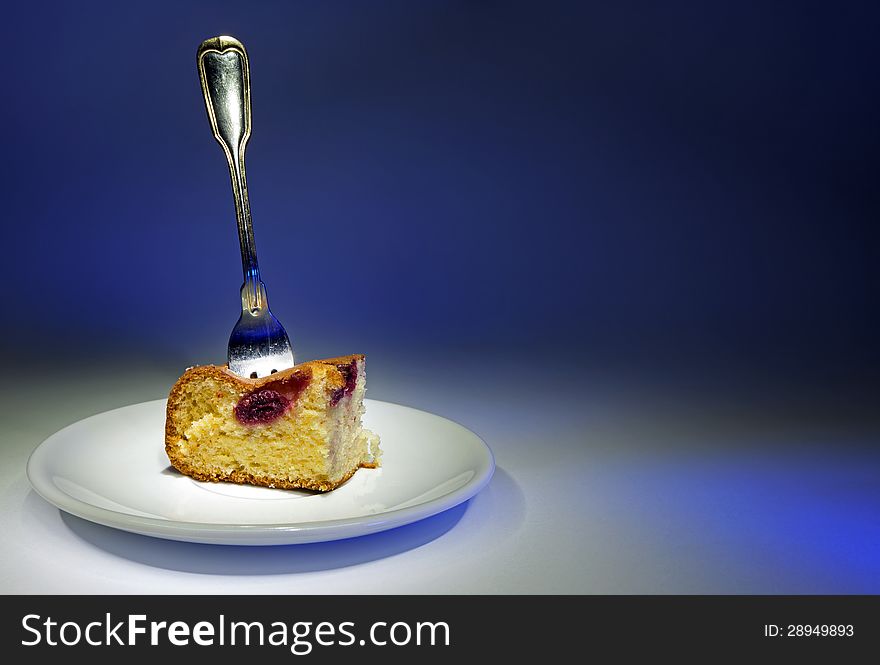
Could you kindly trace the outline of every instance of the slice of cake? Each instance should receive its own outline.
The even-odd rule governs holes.
[[[364,355],[350,356],[306,362],[260,379],[241,378],[222,366],[199,366],[188,369],[172,388],[168,399],[165,436],[166,452],[172,465],[181,472],[199,480],[226,481],[286,489],[301,488],[322,491],[332,490],[347,480],[361,467],[377,467],[379,462],[378,437],[361,426],[366,379]]]

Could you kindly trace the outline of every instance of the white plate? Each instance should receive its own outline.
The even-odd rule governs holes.
[[[60,509],[87,520],[128,531],[168,539],[217,544],[262,545],[316,542],[359,536],[401,526],[447,510],[472,497],[488,483],[494,471],[494,460],[488,447],[477,435],[456,423],[433,414],[390,403],[366,399],[365,425],[381,436],[382,466],[377,469],[360,469],[346,484],[327,494],[195,481],[171,468],[164,451],[165,399],[115,409],[82,420],[50,436],[31,454],[26,471],[36,492]]]

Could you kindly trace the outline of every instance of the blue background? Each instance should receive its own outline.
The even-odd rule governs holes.
[[[189,364],[224,362],[228,335],[238,315],[241,274],[233,207],[224,158],[208,127],[195,66],[195,49],[204,38],[230,33],[243,41],[250,55],[254,127],[246,158],[257,248],[273,311],[289,331],[300,359],[364,352],[370,357],[371,396],[407,403],[459,419],[486,435],[511,486],[521,486],[543,459],[515,456],[544,446],[537,424],[552,416],[556,443],[596,459],[596,443],[649,460],[607,486],[568,479],[575,500],[596,507],[620,493],[621,506],[639,506],[638,529],[663,524],[713,549],[714,573],[652,587],[646,575],[632,590],[876,591],[880,574],[878,420],[877,222],[880,211],[880,14],[868,3],[779,3],[217,2],[19,3],[4,8],[3,156],[4,304],[0,325],[9,387],[33,369],[53,368],[60,374],[151,366],[154,381],[140,398],[158,398]],[[737,577],[715,574],[739,551]],[[705,449],[726,450],[723,464],[703,457]]]
[[[254,129],[248,152],[249,179],[258,250],[273,309],[307,355],[398,343],[417,350],[455,348],[529,355],[542,349],[577,350],[591,359],[702,359],[857,367],[876,360],[876,313],[878,114],[876,15],[853,3],[838,7],[797,3],[617,3],[612,8],[584,3],[314,2],[52,3],[35,2],[6,8],[7,63],[2,122],[5,132],[3,195],[6,234],[4,333],[12,343],[49,339],[64,353],[114,347],[222,361],[241,282],[234,217],[224,160],[208,129],[194,65],[194,51],[202,38],[230,32],[246,43],[252,66]]]

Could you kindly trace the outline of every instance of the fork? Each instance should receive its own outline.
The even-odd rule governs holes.
[[[294,354],[286,331],[268,307],[266,288],[261,278],[257,260],[245,174],[245,148],[251,133],[251,112],[248,56],[242,43],[231,36],[219,36],[204,41],[197,51],[197,65],[208,116],[214,136],[223,149],[228,162],[235,206],[244,280],[241,290],[242,313],[230,336],[228,347],[228,366],[232,372],[242,377],[257,378],[294,366]]]

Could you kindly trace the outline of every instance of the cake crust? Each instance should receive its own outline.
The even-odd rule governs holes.
[[[203,365],[188,368],[172,388],[167,402],[165,429],[165,451],[173,467],[184,474],[201,481],[229,482],[281,489],[302,489],[325,492],[335,489],[350,479],[359,468],[378,468],[378,461],[363,461],[336,481],[321,481],[304,478],[293,479],[256,477],[242,468],[223,473],[209,472],[194,467],[181,452],[178,444],[184,437],[178,428],[173,415],[183,401],[186,387],[189,383],[211,379],[243,395],[263,387],[281,383],[292,378],[306,378],[310,380],[318,374],[329,387],[340,388],[345,386],[346,378],[338,367],[365,360],[363,353],[332,358],[305,362],[288,369],[257,379],[241,377],[233,373],[224,365]]]

